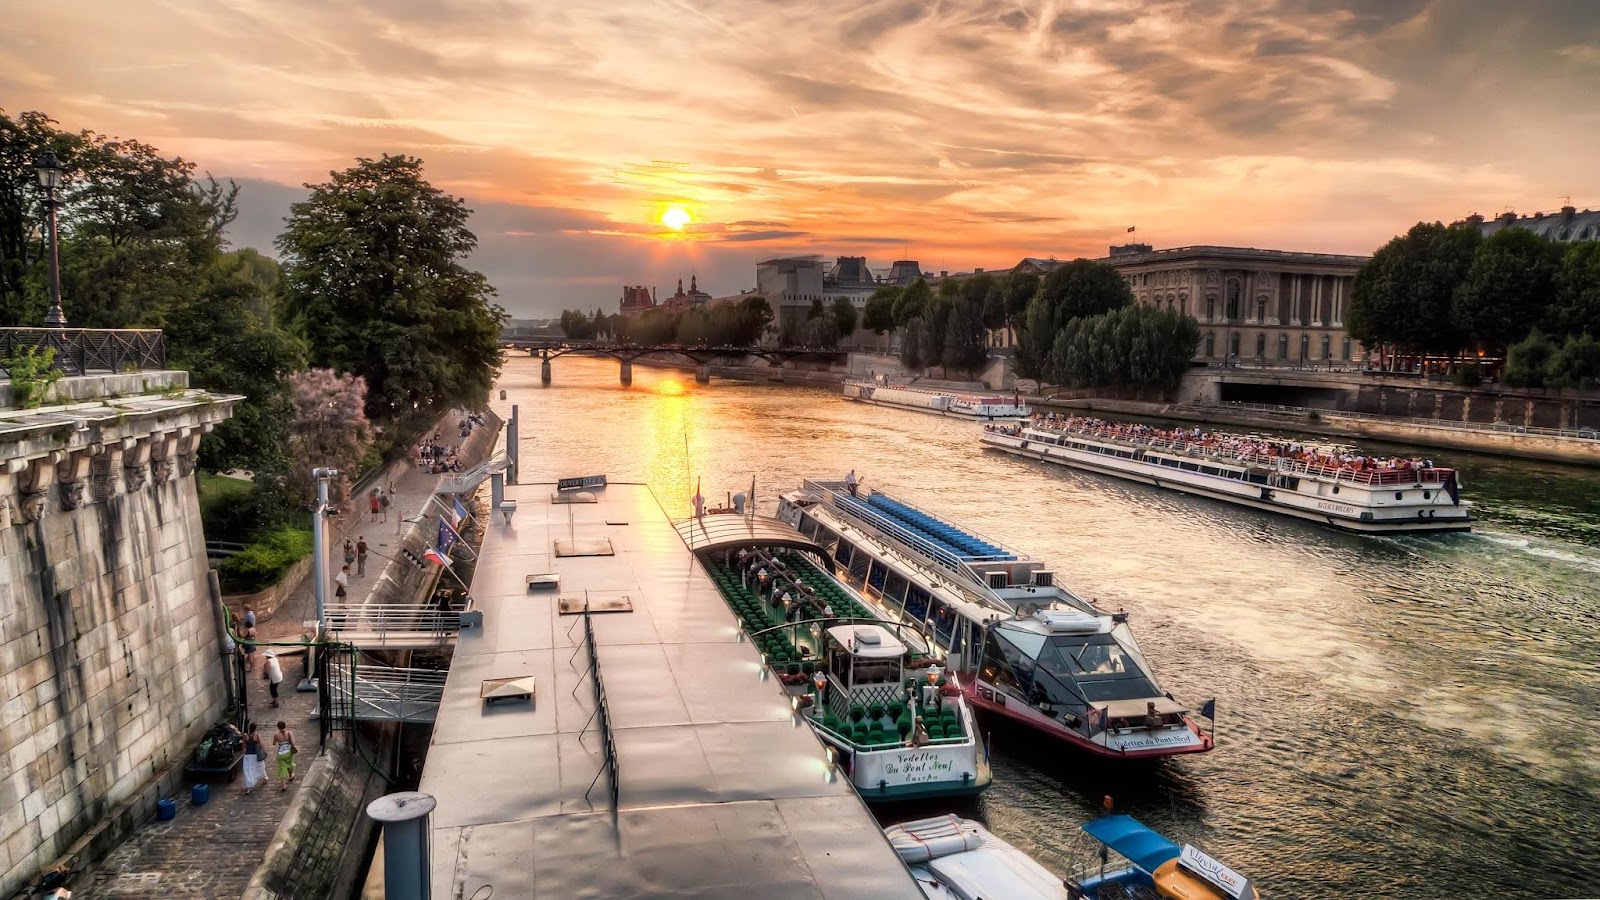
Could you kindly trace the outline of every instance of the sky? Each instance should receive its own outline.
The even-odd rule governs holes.
[[[1594,139],[1600,132],[1600,9],[1595,0],[1042,0],[608,0],[76,0],[11,5],[0,45],[0,109],[46,111],[65,126],[144,140],[243,186],[232,242],[268,251],[289,205],[331,170],[387,152],[421,156],[435,185],[467,200],[481,245],[470,262],[488,275],[513,316],[547,316],[569,307],[614,309],[623,284],[658,285],[663,296],[692,274],[715,296],[753,287],[756,260],[793,254],[864,255],[875,269],[905,257],[932,271],[1008,267],[1024,256],[1093,257],[1130,238],[1165,247],[1200,243],[1365,254],[1418,220],[1456,220],[1468,214],[1600,206]],[[692,219],[680,232],[660,222],[675,205]]]

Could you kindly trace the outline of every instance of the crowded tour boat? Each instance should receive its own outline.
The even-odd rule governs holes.
[[[740,512],[700,514],[676,526],[792,701],[792,705],[829,748],[829,764],[843,766],[861,797],[872,803],[977,793],[990,785],[990,767],[958,675],[942,666],[931,641],[915,627],[882,619],[830,573],[834,565],[826,550],[776,520]]]
[[[946,416],[988,421],[1015,421],[1028,418],[1030,410],[1019,398],[1000,395],[974,394],[871,382],[846,382],[843,386],[843,393],[846,399],[875,404],[897,407]]]
[[[976,821],[949,814],[889,826],[884,832],[928,900],[982,900],[999,897],[1008,900],[1068,900],[1067,883],[1011,844],[994,835]]]
[[[1260,900],[1256,887],[1246,878],[1189,843],[1180,846],[1127,815],[1113,814],[1094,819],[1082,825],[1084,836],[1070,854],[1075,863],[1066,881],[1067,896],[1075,900],[1140,900],[1162,898],[1170,900]]]
[[[1203,431],[1197,427],[1165,429],[1147,425],[1050,414],[1013,425],[989,425],[978,435],[983,444],[1012,454],[1300,518],[1354,532],[1375,533],[1461,531],[1471,530],[1471,504],[1461,499],[1457,472],[1424,459],[1374,457],[1307,446],[1295,441]]]
[[[1134,639],[1126,612],[1105,612],[1059,585],[1043,563],[951,524],[884,493],[867,489],[852,478],[845,482],[810,482],[780,498],[778,517],[824,551],[840,579],[858,591],[875,616],[924,630],[975,707],[1015,720],[1098,755],[1120,758],[1159,757],[1210,750],[1213,742],[1189,714],[1189,709],[1161,688]]]

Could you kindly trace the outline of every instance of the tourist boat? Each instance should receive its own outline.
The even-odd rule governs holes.
[[[793,705],[830,749],[830,761],[846,769],[859,794],[870,803],[972,794],[987,788],[991,780],[990,765],[958,676],[939,666],[928,638],[913,627],[881,619],[854,593],[830,575],[831,563],[825,551],[773,518],[732,514],[701,514],[677,527],[789,696]]]
[[[886,827],[885,835],[914,876],[928,900],[1068,900],[1066,882],[1009,843],[993,835],[978,822],[949,814]]]
[[[866,382],[845,382],[842,389],[846,399],[875,404],[897,407],[946,416],[988,421],[1015,421],[1027,418],[1030,414],[1029,408],[1019,398],[1000,395],[976,394]]]
[[[1280,442],[1237,440],[1232,450],[1205,441],[1217,435],[1199,435],[1200,440],[1153,435],[1119,423],[1069,419],[987,428],[978,436],[983,444],[1008,453],[1291,516],[1353,532],[1374,533],[1466,531],[1471,529],[1471,504],[1460,499],[1460,481],[1454,469],[1407,463],[1396,467],[1356,468],[1318,454],[1306,460],[1259,452]]]
[[[1127,815],[1107,815],[1084,824],[1081,828],[1090,840],[1081,840],[1072,855],[1079,862],[1065,882],[1069,898],[1088,900],[1140,900],[1160,898],[1175,900],[1260,900],[1256,887],[1246,878],[1188,843],[1180,846]]]
[[[926,630],[975,707],[1010,718],[1095,754],[1117,758],[1151,758],[1210,750],[1213,742],[1182,705],[1161,688],[1132,635],[1126,611],[1105,612],[1058,584],[1045,564],[880,492],[841,483],[808,481],[780,499],[779,518],[826,551],[841,579],[859,592],[876,616]]]

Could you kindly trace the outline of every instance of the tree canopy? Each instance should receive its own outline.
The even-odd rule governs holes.
[[[1600,338],[1600,241],[1589,241],[1572,245],[1565,252],[1557,279],[1555,300],[1547,312],[1548,329],[1555,333],[1572,335],[1585,334]]]
[[[1018,374],[1024,377],[1037,378],[1043,374],[1057,337],[1068,322],[1075,318],[1096,316],[1132,304],[1134,300],[1132,292],[1120,274],[1109,265],[1084,259],[1078,259],[1054,269],[1041,281],[1037,292],[1027,306],[1018,351]]]
[[[971,296],[964,290],[949,306],[945,324],[941,359],[945,369],[954,368],[973,373],[982,367],[987,360],[986,328],[983,319],[982,300]]]
[[[894,306],[894,321],[899,326],[904,327],[911,319],[921,317],[933,298],[932,291],[923,279],[918,278],[900,292]]]
[[[360,158],[352,168],[331,173],[328,182],[307,185],[311,197],[294,205],[278,243],[284,263],[283,306],[306,336],[311,363],[365,379],[367,415],[383,422],[416,412],[429,416],[458,405],[477,406],[484,402],[501,364],[498,340],[507,313],[491,301],[494,291],[483,275],[461,264],[478,243],[466,224],[471,213],[462,200],[443,193],[423,179],[421,159],[386,155],[379,159]]]
[[[1521,339],[1544,320],[1554,298],[1557,279],[1562,267],[1562,247],[1528,230],[1509,227],[1491,236],[1478,247],[1463,280],[1454,291],[1451,308],[1456,327],[1464,338],[1490,345],[1503,346]]]
[[[1151,385],[1164,391],[1174,389],[1190,366],[1199,337],[1199,323],[1187,315],[1150,306],[1133,305],[1099,315],[1071,319],[1056,336],[1045,366],[1045,378],[1054,383],[1080,387]]]
[[[1436,223],[1419,223],[1378,249],[1356,275],[1345,321],[1351,335],[1370,347],[1389,342],[1407,351],[1453,352],[1461,347],[1461,336],[1450,315],[1454,293],[1470,268],[1482,237],[1476,228],[1467,226],[1449,227]]]

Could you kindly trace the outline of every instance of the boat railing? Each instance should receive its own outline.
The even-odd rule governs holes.
[[[1253,451],[1221,448],[1197,442],[1123,434],[1109,429],[1094,427],[1060,427],[1036,423],[1032,428],[1059,434],[1075,434],[1094,439],[1164,450],[1229,462],[1271,469],[1283,474],[1320,478],[1353,485],[1383,486],[1421,483],[1442,484],[1453,474],[1453,469],[1430,467],[1407,469],[1360,469],[1258,453]]]

